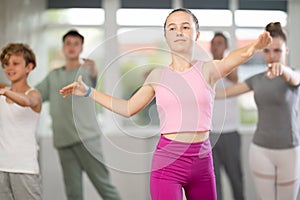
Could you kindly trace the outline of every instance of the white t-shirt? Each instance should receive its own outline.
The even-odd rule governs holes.
[[[37,161],[38,152],[37,154],[38,148],[36,140],[36,134],[37,124],[39,119],[40,113],[35,112],[29,107],[23,107],[18,105],[14,103],[11,104],[6,102],[6,96],[0,96],[0,171],[18,173],[23,173],[38,174],[39,172],[38,159]]]
[[[212,132],[215,133],[225,133],[235,131],[238,129],[239,121],[238,103],[236,97],[232,97],[230,98],[220,99],[216,99],[214,103],[213,113],[212,124]],[[231,81],[226,78],[222,78],[224,79],[220,79],[217,83],[216,88],[224,88],[229,86],[233,84]]]

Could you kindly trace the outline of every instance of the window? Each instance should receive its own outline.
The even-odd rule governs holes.
[[[287,21],[287,15],[286,13],[282,11],[278,11],[256,10],[238,10],[236,11],[235,12],[235,24],[240,27],[265,27],[268,23],[273,22],[280,22],[284,28],[285,25],[286,27]]]
[[[116,59],[120,77],[114,78],[113,84],[116,89],[121,91],[120,97],[125,98],[129,98],[143,83],[148,72],[155,67],[167,66],[170,62],[170,58],[163,34],[163,24],[165,19],[171,10],[167,7],[160,9],[131,9],[128,7],[123,7],[116,12],[116,24],[113,25],[118,27],[117,35],[118,55]],[[47,41],[49,60],[49,70],[64,65],[64,59],[61,50],[62,45],[61,40],[62,35],[72,28],[76,28],[81,33],[85,36],[84,52],[82,53],[82,57],[88,57],[96,61],[97,66],[102,66],[104,52],[107,51],[102,43],[110,41],[104,39],[104,31],[102,26],[105,22],[104,9],[90,8],[88,9],[49,9],[46,14],[48,23],[46,28]],[[279,21],[284,27],[287,23],[287,15],[284,11],[276,10],[237,10],[233,13],[225,8],[211,9],[197,9],[192,6],[192,12],[198,17],[201,33],[199,43],[203,49],[203,56],[210,57],[210,42],[215,31],[223,31],[230,39],[230,50],[236,47],[242,46],[254,40],[263,30],[266,24],[273,21]],[[239,97],[241,122],[242,125],[255,125],[257,118],[257,113],[252,92]],[[121,119],[123,125],[136,126],[158,125],[157,113],[152,105],[131,119]],[[254,74],[265,70],[264,61],[261,53],[257,55],[239,68],[239,80],[242,81]],[[107,87],[103,83],[100,87]]]
[[[89,53],[95,48],[95,44],[99,43],[104,40],[103,31],[99,26],[103,24],[104,20],[104,11],[101,9],[51,9],[46,12],[47,28],[45,35],[46,35],[47,41],[46,39],[48,50],[48,62],[49,70],[59,67],[64,66],[64,58],[62,52],[62,37],[65,33],[71,29],[75,29],[79,31],[83,35],[85,39],[83,52],[81,57],[89,57]]]

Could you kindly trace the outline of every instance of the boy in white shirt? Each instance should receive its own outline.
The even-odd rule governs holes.
[[[12,43],[3,47],[0,57],[1,63],[4,70],[5,74],[11,83],[10,87],[1,88],[0,91],[0,175],[0,199],[11,200],[22,200],[26,199],[35,200],[42,200],[41,187],[41,180],[38,161],[38,149],[36,139],[36,131],[42,105],[41,95],[38,91],[28,85],[27,80],[28,75],[36,67],[36,60],[35,55],[28,45],[20,43]]]

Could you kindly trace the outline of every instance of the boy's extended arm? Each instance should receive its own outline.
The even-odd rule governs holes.
[[[0,88],[4,88],[8,85],[7,84],[3,83],[0,83]]]
[[[38,91],[34,90],[30,92],[27,95],[25,94],[12,91],[10,89],[6,88],[2,88],[1,90],[0,88],[0,95],[4,95],[15,103],[21,106],[25,107],[29,107],[33,110],[37,112],[40,112],[42,102],[40,93]]]

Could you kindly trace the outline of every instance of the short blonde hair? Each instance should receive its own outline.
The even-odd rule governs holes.
[[[34,53],[30,47],[29,46],[29,45],[21,43],[9,43],[2,48],[2,51],[0,55],[0,60],[3,68],[5,62],[6,64],[11,55],[22,55],[26,63],[26,65],[30,63],[34,64],[33,65],[33,70],[36,66],[36,57]]]

